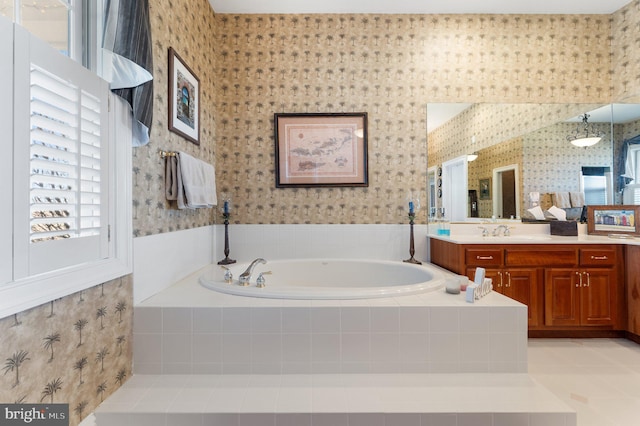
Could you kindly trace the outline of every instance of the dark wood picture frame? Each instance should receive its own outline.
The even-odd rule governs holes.
[[[478,190],[480,200],[491,200],[491,196],[492,186],[491,178],[486,178],[484,179],[479,179],[479,192]]]
[[[587,226],[588,234],[599,235],[626,236],[624,235],[635,236],[640,236],[640,226],[638,222],[640,219],[640,206],[636,205],[593,205],[587,207]]]
[[[367,112],[356,113],[274,113],[276,188],[294,187],[368,187],[367,126]]]
[[[171,46],[168,53],[168,62],[169,66],[168,77],[168,129],[173,132],[180,135],[196,145],[200,145],[200,124],[199,115],[200,93],[199,79],[191,69],[175,51]]]

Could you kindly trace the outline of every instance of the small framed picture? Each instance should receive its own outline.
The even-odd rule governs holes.
[[[368,186],[367,137],[367,112],[361,113],[275,113],[274,118],[276,174],[276,187],[313,187],[317,186],[332,187],[342,186],[363,187]]]
[[[640,229],[638,223],[640,216],[640,206],[636,205],[596,205],[587,207],[587,229],[589,234],[602,235],[625,236],[623,235],[636,236],[640,235]]]
[[[491,198],[491,178],[486,178],[484,179],[479,179],[479,199],[482,200],[490,200]]]
[[[182,136],[195,144],[200,145],[199,102],[199,79],[177,53],[171,48],[169,48],[168,102],[168,126],[169,130]]]

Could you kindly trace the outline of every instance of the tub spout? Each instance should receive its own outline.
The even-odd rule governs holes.
[[[249,285],[249,284],[253,270],[258,263],[264,264],[268,263],[262,258],[258,258],[251,262],[251,263],[247,269],[239,276],[239,284],[243,286],[245,286]]]

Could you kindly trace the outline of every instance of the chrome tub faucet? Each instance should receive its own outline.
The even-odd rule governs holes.
[[[250,285],[249,284],[253,270],[258,263],[265,264],[267,263],[265,259],[261,258],[256,258],[258,259],[253,260],[249,266],[239,277],[239,285],[244,286]]]

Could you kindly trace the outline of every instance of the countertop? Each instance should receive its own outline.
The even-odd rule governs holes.
[[[604,235],[591,235],[587,234],[586,226],[580,225],[577,236],[564,236],[550,235],[549,226],[545,224],[536,225],[528,224],[510,226],[510,236],[492,236],[493,230],[501,224],[455,223],[450,223],[450,235],[438,235],[436,227],[430,228],[427,237],[458,244],[525,244],[529,245],[536,244],[607,244],[640,245],[640,237],[615,238]],[[483,237],[481,228],[485,228],[490,232],[488,236]]]

